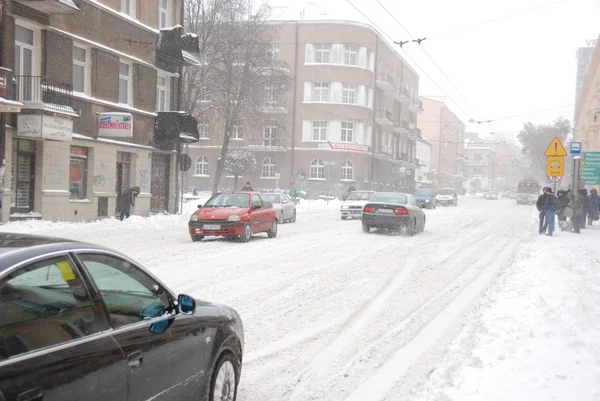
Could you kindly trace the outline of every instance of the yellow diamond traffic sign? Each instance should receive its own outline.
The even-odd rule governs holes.
[[[561,157],[567,156],[567,153],[564,147],[560,141],[558,137],[555,137],[548,148],[547,149],[544,154],[544,156],[548,157],[553,156],[563,156]]]

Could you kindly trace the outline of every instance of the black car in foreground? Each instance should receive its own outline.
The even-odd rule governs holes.
[[[426,217],[423,211],[418,205],[414,195],[403,193],[385,193],[376,193],[366,206],[363,208],[362,219],[362,227],[364,232],[370,232],[371,228],[375,228],[387,230],[400,231],[408,235],[412,235],[425,230]]]
[[[120,253],[95,245],[56,238],[0,233],[0,401],[38,400],[49,401],[134,401],[149,400],[208,401],[235,400],[241,372],[243,348],[243,328],[239,314],[230,308],[197,300],[182,294],[177,296],[155,277],[135,262]]]

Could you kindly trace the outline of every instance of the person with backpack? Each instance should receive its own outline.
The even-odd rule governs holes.
[[[545,218],[544,205],[546,197],[546,189],[550,189],[547,187],[545,187],[542,194],[538,197],[538,199],[536,203],[536,207],[539,213],[539,234],[543,234],[546,230],[547,226],[547,222],[545,222]]]
[[[598,214],[599,200],[600,200],[596,189],[592,189],[588,198],[587,211],[587,224],[591,226],[594,221],[598,220]]]

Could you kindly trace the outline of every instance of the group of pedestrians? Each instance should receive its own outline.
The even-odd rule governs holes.
[[[586,224],[592,226],[594,221],[599,221],[600,203],[600,199],[596,189],[589,190],[589,195],[587,189],[579,189],[575,195],[570,189],[557,191],[556,197],[550,187],[543,188],[543,194],[539,196],[536,206],[539,212],[539,233],[552,236],[555,229],[555,221],[557,216],[561,230],[565,230],[569,229],[574,233],[580,233],[580,230],[586,228]]]

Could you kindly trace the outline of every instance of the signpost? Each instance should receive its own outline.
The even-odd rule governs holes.
[[[554,192],[556,192],[556,183],[560,182],[564,174],[564,157],[568,155],[564,147],[560,141],[558,137],[555,137],[544,153],[546,157],[546,174],[550,181],[554,183]]]
[[[585,181],[586,185],[600,185],[600,152],[583,152],[583,163],[581,163],[580,172],[580,178]]]
[[[581,142],[571,142],[570,147],[570,152],[572,156],[577,156],[581,154],[582,145]]]

